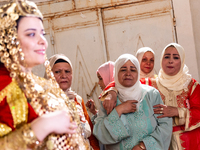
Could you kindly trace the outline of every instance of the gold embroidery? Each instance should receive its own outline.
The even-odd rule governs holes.
[[[11,132],[13,130],[11,128],[4,124],[0,123],[0,137],[1,137]]]
[[[187,131],[189,129],[189,125],[190,121],[189,121],[191,116],[190,115],[190,111],[188,109],[187,111],[186,114],[187,112],[186,117],[185,130]]]
[[[175,131],[177,132],[173,132],[172,136],[170,149],[181,150],[183,150],[183,148],[181,144],[182,143],[184,142],[180,139],[181,133],[183,133],[183,131]]]
[[[28,124],[22,127],[24,128],[22,131],[23,138],[26,144],[28,145],[26,146],[33,149],[35,147],[40,147],[44,145],[42,145],[43,143],[39,141],[35,135],[35,134],[31,128],[31,126],[32,125]]]
[[[81,135],[83,130],[81,126],[80,119],[75,103],[70,101],[65,93],[60,89],[58,84],[51,84],[53,80],[47,80],[34,75],[32,75],[35,84],[34,87],[37,92],[40,93],[44,92],[45,97],[41,97],[33,98],[30,102],[31,105],[37,114],[40,116],[49,112],[52,112],[58,110],[65,110],[72,115],[73,119],[77,123],[78,127],[75,134],[71,135],[72,134],[60,134],[60,135],[52,133],[45,139],[48,140],[44,142],[46,148],[54,150],[61,149],[65,150],[66,149],[83,149],[88,150],[89,146],[82,135]]]
[[[145,78],[146,85],[149,85],[149,79],[147,78]]]
[[[192,87],[191,95],[192,95],[196,87],[199,83],[197,82],[196,81]]]
[[[14,123],[14,127],[16,128],[27,122],[28,114],[28,109],[27,100],[24,94],[20,88],[19,87],[16,81],[13,79],[11,83],[3,89],[0,93],[0,101],[1,101],[6,97],[8,105],[9,105],[13,119]]]
[[[164,104],[165,104],[165,97],[158,88],[157,84],[155,79],[151,79],[151,83],[152,85],[151,86],[155,88],[159,91],[161,98],[162,99]]]
[[[197,124],[189,126],[190,120],[191,115],[190,117],[190,112],[188,109],[187,114],[186,123],[185,127],[185,131],[191,131],[199,127],[200,127],[200,122],[197,123]]]
[[[37,137],[36,137],[31,128],[30,124],[25,124],[27,125],[22,125],[24,126],[10,133],[4,137],[2,138],[0,138],[0,149],[3,150],[25,150],[29,149],[34,150],[43,150],[45,149],[40,141],[38,141]]]
[[[188,99],[189,94],[189,90],[185,91],[183,90],[184,91],[180,94],[176,96],[177,106],[181,108],[187,108],[185,101]],[[165,104],[165,97],[158,88],[156,81],[157,80],[151,79],[152,83],[152,86],[157,89],[159,90],[160,94],[164,104]],[[192,79],[189,85],[188,84],[188,89],[191,89],[192,87],[192,83],[193,85]]]
[[[183,89],[183,92],[179,95],[177,95],[176,100],[177,98],[177,103],[178,107],[183,108],[187,108],[185,100],[186,102],[187,98],[188,100],[189,94],[192,95],[188,92],[190,92],[190,90],[184,91]],[[193,81],[192,79],[189,85],[188,84],[188,89],[191,89],[192,87]]]
[[[113,91],[117,93],[115,94],[118,94],[118,90],[114,87],[111,87],[105,91],[104,90],[101,94],[101,99],[99,100],[104,101],[106,97],[107,96],[109,91]]]
[[[187,107],[185,102],[188,97],[188,92],[190,91],[185,92],[184,90],[179,96],[178,94],[176,98],[178,107],[183,108],[187,108]]]

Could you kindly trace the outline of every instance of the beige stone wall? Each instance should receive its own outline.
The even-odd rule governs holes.
[[[200,45],[198,46],[197,47],[198,40],[197,35],[199,35],[198,27],[197,26],[198,16],[196,15],[194,16],[195,11],[199,11],[198,8],[199,5],[195,4],[194,2],[198,3],[199,0],[172,0],[174,9],[174,13],[176,20],[176,27],[178,43],[184,47],[186,56],[185,62],[189,69],[189,73],[192,74],[192,77],[199,81],[200,77],[199,71],[200,73],[199,62],[199,57],[197,53],[197,50]]]
[[[194,36],[195,45],[196,53],[197,62],[198,66],[197,64],[198,68],[199,78],[200,80],[200,8],[199,10],[200,4],[200,0],[190,0],[190,4],[192,19],[193,28]]]

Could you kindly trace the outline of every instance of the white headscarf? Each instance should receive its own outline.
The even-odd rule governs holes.
[[[144,53],[148,52],[152,52],[154,56],[155,59],[155,54],[153,50],[151,48],[147,47],[143,47],[141,48],[137,51],[136,56],[139,62],[140,65],[144,54]],[[147,74],[145,73],[141,70],[140,71],[140,79],[143,78],[148,78],[146,77],[154,78],[155,71],[154,66],[151,72]]]
[[[158,75],[157,81],[162,85],[168,89],[171,90],[175,91],[179,91],[184,89],[186,90],[192,78],[190,74],[188,74],[189,70],[187,66],[185,64],[185,54],[184,50],[182,46],[176,43],[171,43],[167,45],[162,52],[161,57],[160,64],[161,62],[161,68]],[[180,56],[181,62],[181,67],[179,71],[176,75],[172,76],[167,75],[163,70],[162,65],[162,60],[166,49],[171,46],[174,46],[177,50]]]
[[[60,59],[64,60],[68,62],[72,70],[73,70],[72,64],[68,57],[67,57],[63,54],[56,54],[52,56],[49,58],[50,65],[52,69],[56,61]]]
[[[55,64],[57,60],[61,59],[66,61],[70,66],[72,70],[73,73],[73,69],[72,64],[68,57],[67,57],[63,54],[56,54],[52,56],[49,58],[49,60],[51,68],[52,69]],[[71,87],[70,87],[65,91],[64,91],[67,95],[69,98],[70,99],[74,99],[77,94],[73,91],[72,92]],[[46,75],[45,73],[45,77],[46,79]]]
[[[135,100],[139,101],[141,98],[142,93],[142,89],[141,84],[139,80],[140,78],[140,66],[138,61],[136,57],[130,54],[123,54],[115,61],[114,76],[115,86],[117,89],[119,93],[118,97],[119,95],[120,100],[124,101],[131,100]],[[131,87],[125,87],[120,84],[118,80],[118,73],[120,69],[129,59],[135,66],[138,72],[138,78],[136,83]]]

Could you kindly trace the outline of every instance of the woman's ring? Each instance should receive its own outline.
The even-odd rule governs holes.
[[[73,129],[73,125],[70,125],[69,129],[72,130]]]
[[[160,109],[163,110],[163,108]]]
[[[160,111],[160,115],[161,114],[164,112]]]

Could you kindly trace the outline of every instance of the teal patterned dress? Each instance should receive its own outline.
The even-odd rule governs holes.
[[[142,89],[143,95],[139,105],[139,109],[134,113],[122,114],[120,118],[115,108],[108,116],[102,104],[101,105],[98,116],[95,120],[95,124],[94,126],[93,133],[101,143],[105,145],[106,150],[130,150],[141,141],[143,141],[147,150],[168,150],[171,138],[172,132],[172,119],[167,117],[158,119],[156,113],[154,115],[153,106],[157,104],[163,104],[163,102],[158,91],[154,88],[146,85],[142,85]],[[117,99],[117,105],[121,104],[121,100]]]

